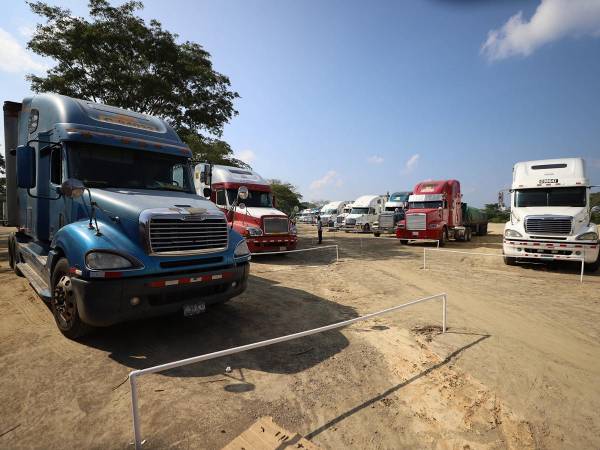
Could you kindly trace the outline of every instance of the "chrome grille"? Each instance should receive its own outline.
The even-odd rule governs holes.
[[[269,217],[263,219],[264,231],[265,234],[286,234],[289,232],[289,228],[288,221],[287,217],[279,217],[275,218]]]
[[[572,225],[572,218],[568,216],[528,216],[525,221],[525,231],[528,233],[538,233],[561,234],[570,234]]]
[[[151,253],[165,254],[174,253],[186,253],[190,254],[216,252],[226,249],[228,244],[228,229],[226,220],[222,217],[213,217],[207,218],[200,216],[184,216],[187,218],[165,217],[152,217],[149,221],[149,244]]]
[[[406,214],[406,222],[407,230],[426,230],[426,214]]]
[[[394,216],[391,214],[387,214],[385,215],[380,215],[379,218],[379,227],[384,228],[390,228],[394,226]]]
[[[352,226],[356,225],[356,219],[354,218],[347,218],[345,221],[345,225],[348,226]]]
[[[342,224],[344,220],[345,217],[343,216],[337,216],[336,221],[337,224]]]

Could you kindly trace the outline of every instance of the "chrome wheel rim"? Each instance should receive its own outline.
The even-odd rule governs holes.
[[[72,288],[72,282],[70,277],[66,275],[62,275],[59,280],[54,289],[53,302],[56,318],[62,328],[70,328],[71,325],[77,313],[76,309],[74,292]]]

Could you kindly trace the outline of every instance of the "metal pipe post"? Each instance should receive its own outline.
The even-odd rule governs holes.
[[[137,387],[137,374],[133,372],[129,374],[129,378],[131,391],[131,402],[133,422],[134,436],[134,444],[136,450],[140,450],[142,446],[141,431],[141,426],[140,422],[138,402]]]
[[[442,328],[442,332],[445,333],[446,333],[447,310],[447,294],[443,294],[442,298],[443,308],[443,313]]]
[[[580,283],[583,283],[583,279],[584,271],[585,260],[584,257],[582,257],[581,262],[581,268],[580,279]]]
[[[426,269],[426,249],[427,248],[423,247],[423,269]]]

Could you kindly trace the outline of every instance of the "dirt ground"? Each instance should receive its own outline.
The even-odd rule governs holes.
[[[131,449],[132,432],[128,372],[137,369],[333,323],[437,293],[448,293],[448,333],[440,334],[441,302],[428,302],[346,328],[138,379],[144,448],[211,449],[224,446],[259,417],[269,415],[291,432],[299,432],[323,448],[421,448],[444,449],[600,448],[600,273],[587,274],[580,285],[577,264],[505,266],[500,257],[427,252],[427,269],[422,269],[424,244],[404,245],[391,238],[327,232],[324,244],[339,244],[340,261],[336,263],[334,248],[283,256],[254,257],[247,293],[228,304],[191,319],[173,317],[130,323],[103,329],[79,343],[65,339],[56,328],[50,312],[25,281],[7,268],[6,229],[1,230],[0,258],[0,448],[62,449],[66,448]],[[466,243],[449,243],[447,248],[500,255],[501,225],[495,225],[488,236]],[[302,248],[314,247],[315,228],[303,225],[300,230]]]

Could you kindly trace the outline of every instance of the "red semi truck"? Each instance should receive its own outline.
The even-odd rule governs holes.
[[[418,240],[425,239],[438,241],[442,247],[448,239],[454,239],[458,241],[470,241],[472,233],[482,235],[487,233],[487,217],[485,213],[475,208],[468,207],[462,200],[459,180],[442,180],[440,181],[425,181],[417,184],[409,197],[408,208],[403,221],[399,222],[396,231],[396,235],[402,243],[407,243],[411,240]]]
[[[276,208],[276,200],[272,192],[270,184],[257,173],[249,169],[202,163],[195,166],[194,181],[198,195],[208,198],[214,203],[226,214],[229,224],[246,239],[249,249],[253,253],[294,250],[297,245],[297,236],[295,226],[286,214]],[[242,187],[247,188],[247,197],[243,199],[238,198],[238,190]]]

